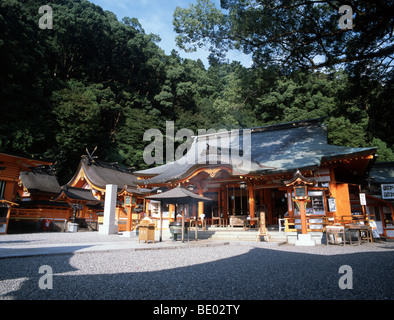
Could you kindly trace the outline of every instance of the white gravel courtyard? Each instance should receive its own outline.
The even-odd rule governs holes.
[[[159,248],[159,244],[137,244],[138,240],[116,236],[103,236],[96,233],[39,233],[35,234],[4,235],[0,237],[0,247],[13,248],[35,246],[76,244],[100,242],[123,243],[134,242],[136,248],[160,249],[158,250],[119,250],[97,251],[56,255],[57,254],[0,259],[0,300],[48,299],[67,300],[90,299],[143,300],[147,299],[162,300],[240,300],[325,299],[392,300],[394,296],[394,242],[386,242],[352,246],[318,245],[314,247],[299,247],[283,244],[250,242],[236,243],[225,243],[212,246],[202,245],[208,242],[190,242],[178,249]],[[341,289],[339,284],[344,273],[339,273],[340,266],[350,266],[352,273],[352,288]],[[40,266],[50,266],[52,273],[52,289],[41,289],[39,284],[41,278],[49,274],[39,273]],[[174,245],[171,241],[165,241],[169,246]]]

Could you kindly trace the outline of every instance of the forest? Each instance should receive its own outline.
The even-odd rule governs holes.
[[[246,128],[323,117],[328,129],[328,143],[353,147],[378,146],[378,161],[394,161],[393,90],[393,17],[389,14],[394,10],[392,1],[347,1],[354,13],[354,27],[343,31],[338,25],[340,1],[238,0],[221,0],[221,8],[217,8],[208,0],[196,0],[188,8],[176,8],[173,18],[179,49],[191,51],[203,46],[211,51],[208,68],[199,60],[183,59],[175,49],[168,55],[161,49],[159,36],[146,33],[137,19],[125,17],[120,22],[115,15],[86,0],[59,0],[48,2],[33,0],[1,0],[0,8],[0,151],[20,154],[54,161],[60,184],[67,183],[77,168],[81,155],[97,146],[99,159],[138,169],[146,168],[142,155],[147,142],[142,140],[146,129],[155,128],[165,132],[165,121],[174,121],[176,130],[187,128],[196,132],[200,128],[227,129]],[[48,4],[55,12],[52,29],[41,30],[38,26],[39,17],[38,6]],[[234,49],[253,55],[253,65],[248,68],[226,59],[226,51]]]

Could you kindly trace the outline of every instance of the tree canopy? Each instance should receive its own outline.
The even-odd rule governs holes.
[[[391,66],[392,20],[387,18],[391,3],[379,5],[365,1],[351,2],[354,13],[354,33],[338,30],[338,6],[342,3],[335,1],[253,1],[222,1],[222,9],[215,8],[208,0],[199,0],[188,8],[177,8],[174,14],[174,26],[179,34],[178,43],[182,50],[204,45],[212,51],[208,68],[199,60],[183,59],[175,50],[167,56],[161,48],[158,35],[147,34],[137,19],[125,17],[120,22],[114,14],[84,0],[55,0],[50,4],[53,9],[53,29],[40,29],[38,6],[45,4],[34,0],[4,0],[0,5],[0,150],[55,160],[60,182],[65,184],[75,172],[81,155],[97,146],[100,159],[139,169],[146,168],[142,155],[147,142],[143,140],[144,131],[155,127],[165,133],[165,121],[174,121],[176,130],[187,128],[197,133],[198,129],[244,128],[325,116],[330,143],[355,147],[378,146],[379,160],[394,160],[394,129],[391,125],[392,115],[393,80]],[[227,62],[222,53],[232,48],[237,48],[254,54],[254,65],[248,69],[237,62]],[[326,57],[319,63],[315,58],[323,53]],[[318,21],[319,28],[313,28]]]
[[[221,6],[226,12],[219,9],[209,0],[198,0],[187,8],[177,8],[174,14],[174,26],[177,33],[177,42],[180,48],[190,51],[196,50],[197,47],[205,47],[216,53],[222,53],[234,48],[242,50],[246,53],[253,53],[254,61],[259,64],[266,63],[275,63],[285,68],[299,67],[316,69],[344,64],[361,68],[365,71],[370,67],[381,76],[391,69],[394,57],[393,28],[394,24],[392,14],[394,7],[394,2],[385,0],[371,1],[366,0],[348,1],[262,0],[221,0]],[[343,5],[352,12],[339,12]],[[342,27],[337,26],[342,18],[345,22]],[[349,20],[344,19],[344,14],[348,14]]]

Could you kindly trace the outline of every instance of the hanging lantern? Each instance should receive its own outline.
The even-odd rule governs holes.
[[[295,195],[295,199],[298,200],[306,200],[308,197],[307,186],[295,186],[294,189]]]

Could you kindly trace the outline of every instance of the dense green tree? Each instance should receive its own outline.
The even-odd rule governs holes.
[[[392,18],[393,2],[384,0],[374,1],[363,0],[353,1],[310,1],[298,0],[294,1],[284,0],[221,0],[221,7],[224,11],[217,9],[211,0],[199,0],[187,8],[177,8],[174,14],[174,27],[178,34],[177,41],[178,45],[185,50],[192,51],[199,47],[208,47],[211,51],[221,53],[231,49],[239,49],[247,53],[253,53],[254,61],[259,64],[270,63],[276,63],[286,68],[315,68],[330,67],[340,64],[354,65],[358,68],[366,70],[372,66],[383,74],[392,67],[394,48],[392,33],[394,22]],[[343,5],[349,6],[354,14],[353,25],[350,27],[350,19],[345,26],[340,27],[339,23],[344,14],[339,13],[339,8]]]
[[[51,86],[56,86],[55,82],[48,82],[49,69],[46,63],[46,48],[42,40],[42,35],[37,31],[38,27],[37,20],[30,13],[29,8],[19,1],[0,1],[0,106],[1,110],[0,135],[0,148],[14,152],[28,153],[37,156],[45,151],[45,141],[48,134],[47,127],[48,115],[47,110],[49,106],[46,96]],[[38,9],[33,12],[38,14]]]
[[[176,8],[173,22],[177,35],[178,46],[186,51],[192,51],[202,47],[209,49],[220,60],[228,50],[236,49],[253,54],[254,70],[247,78],[252,84],[249,88],[245,88],[245,78],[240,77],[230,81],[238,88],[242,88],[239,92],[248,103],[241,108],[230,108],[235,105],[229,101],[217,100],[216,104],[226,115],[232,125],[236,125],[236,115],[252,106],[257,121],[261,124],[273,123],[325,116],[329,129],[329,141],[340,145],[363,146],[370,145],[376,136],[385,141],[390,140],[390,144],[383,147],[387,148],[385,159],[390,157],[390,148],[393,144],[389,121],[393,116],[392,100],[393,58],[394,47],[392,33],[394,22],[390,13],[394,3],[385,1],[345,1],[231,0],[221,0],[221,9],[216,7],[211,0],[198,0],[187,8]],[[353,25],[349,28],[340,28],[339,23],[344,14],[338,11],[342,5],[349,5],[353,12]],[[331,70],[342,66],[346,72]],[[236,95],[237,91],[233,89],[232,96]],[[312,73],[317,69],[321,69],[319,73]],[[226,89],[222,87],[220,92],[224,93]],[[242,101],[240,95],[237,100]],[[216,63],[214,58],[210,60]]]
[[[176,131],[185,127],[197,134],[199,129],[243,128],[325,116],[330,143],[349,146],[378,146],[379,160],[394,160],[394,128],[390,122],[392,118],[393,74],[387,69],[391,61],[387,54],[393,47],[387,34],[392,22],[386,18],[391,3],[385,3],[349,2],[355,13],[353,31],[341,31],[336,23],[341,15],[337,13],[340,1],[294,1],[222,0],[223,11],[215,8],[209,0],[200,0],[186,9],[177,9],[174,14],[174,24],[180,36],[178,45],[185,49],[208,45],[212,52],[207,70],[200,60],[182,59],[176,50],[167,56],[160,47],[160,38],[153,34],[147,34],[137,19],[125,17],[120,22],[115,15],[86,0],[55,0],[50,3],[53,9],[53,29],[40,29],[38,7],[47,3],[42,0],[5,0],[0,3],[0,150],[56,160],[60,183],[67,182],[76,169],[81,155],[97,146],[96,154],[101,159],[140,169],[146,167],[142,155],[147,142],[143,140],[144,131],[157,127],[164,135],[166,121],[174,121]],[[254,53],[254,66],[247,68],[236,62],[229,63],[222,54],[231,47]],[[324,67],[317,72],[313,67]],[[373,21],[382,12],[382,17]]]

